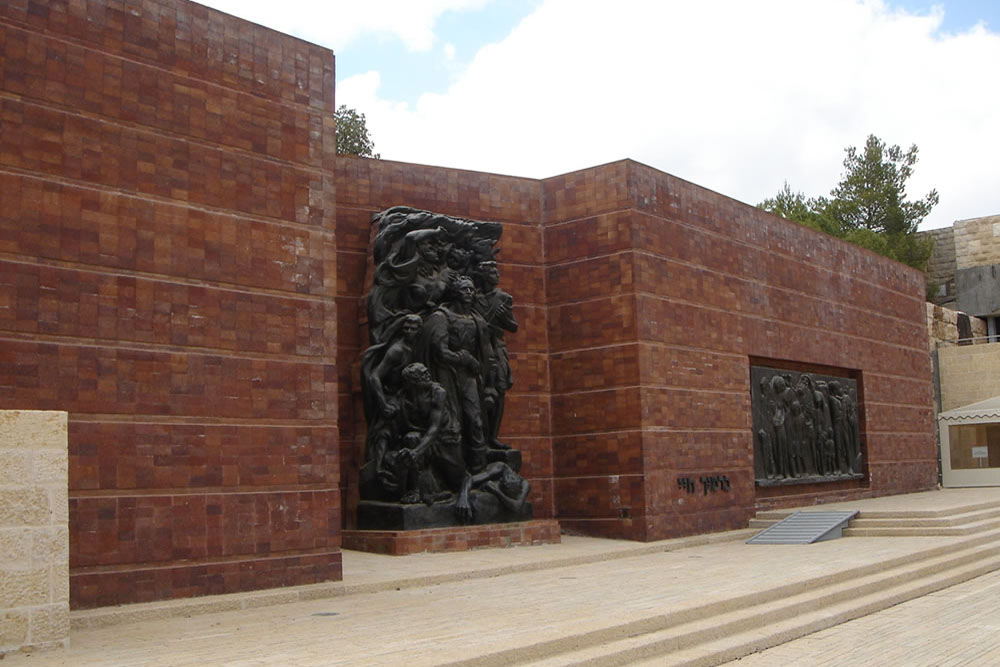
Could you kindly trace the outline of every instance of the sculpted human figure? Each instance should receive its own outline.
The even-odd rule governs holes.
[[[790,474],[794,477],[802,477],[806,472],[804,455],[806,436],[806,426],[805,415],[801,403],[797,400],[792,400],[790,407],[789,432],[789,464]]]
[[[778,474],[775,458],[773,432],[773,416],[777,405],[771,390],[770,378],[764,376],[760,381],[760,394],[763,406],[763,415],[765,422],[763,427],[759,429],[756,435],[763,463],[764,473],[768,479],[773,479]]]
[[[408,232],[420,229],[435,229],[445,224],[447,220],[446,216],[404,206],[396,206],[381,212],[373,216],[373,221],[379,223],[377,236],[373,239],[372,250],[373,258],[377,265],[384,263],[390,255],[399,250],[402,240]]]
[[[849,449],[851,455],[852,467],[853,471],[857,472],[861,470],[861,452],[860,437],[856,398],[853,389],[848,392],[844,392],[844,401]]]
[[[833,380],[828,384],[830,396],[829,401],[836,455],[836,463],[842,473],[853,473],[853,457],[850,451],[850,445],[848,436],[847,409],[845,402],[845,395],[839,382]]]
[[[788,395],[789,390],[785,379],[779,375],[774,375],[770,382],[770,391],[774,400],[774,405],[771,415],[774,437],[775,457],[779,476],[787,478],[791,476],[789,456],[788,429],[786,424],[788,415],[789,404]]]
[[[451,496],[451,492],[461,490],[468,475],[463,456],[459,432],[447,409],[447,397],[443,387],[432,380],[430,373],[422,363],[414,362],[403,368],[404,390],[401,397],[402,439],[400,448],[393,453],[393,462],[397,462],[412,474],[410,501],[404,496],[403,502],[414,502],[418,499],[428,504]]]
[[[863,470],[857,401],[858,381],[847,377],[777,369],[764,366],[751,366],[751,377],[754,384],[751,399],[756,482],[763,486],[834,481],[847,477],[856,477]]]
[[[487,465],[481,472],[466,477],[456,503],[456,512],[463,521],[470,521],[473,517],[473,511],[469,499],[470,489],[481,489],[497,497],[503,506],[509,510],[517,512],[523,508],[530,490],[530,483],[521,477],[507,464],[500,462],[494,462]]]
[[[395,395],[401,387],[401,370],[414,359],[413,347],[422,326],[422,318],[415,314],[407,314],[400,320],[400,336],[387,346],[383,345],[371,346],[365,353],[362,360],[362,385],[365,398],[371,400],[371,404],[366,404],[366,411],[369,415],[369,422],[374,418],[374,413],[378,413],[387,418],[392,418],[398,410],[398,406]]]
[[[820,462],[817,466],[821,475],[830,475],[836,473],[836,453],[832,427],[832,420],[828,397],[828,386],[826,382],[818,381],[815,383],[816,389],[814,393],[817,409],[816,425],[818,442],[817,447],[820,453]]]
[[[410,481],[406,467],[400,467],[393,456],[390,461],[385,460],[387,453],[396,448],[402,434],[397,418],[400,409],[399,400],[403,385],[402,369],[413,360],[413,346],[421,327],[421,317],[410,313],[400,320],[397,336],[389,342],[368,347],[362,359],[361,372],[362,389],[367,427],[365,461],[368,468],[362,472],[366,478],[374,476],[380,483],[383,490],[391,496],[401,497],[405,502],[414,502],[414,496],[406,489]]]
[[[807,473],[812,474],[817,473],[818,459],[816,429],[816,409],[812,377],[804,372],[799,378],[795,390],[796,400],[800,403],[803,417],[802,430],[802,455],[804,459],[804,465]]]
[[[406,297],[403,302],[404,307],[417,312],[434,307],[440,302],[448,283],[448,274],[443,268],[440,245],[444,230],[440,228],[432,230],[418,230],[408,233],[404,240],[404,247],[411,242],[415,243],[416,249],[417,264],[414,277],[406,292]]]
[[[459,275],[463,275],[468,272],[469,267],[472,256],[472,251],[453,244],[448,249],[445,257],[447,266]]]
[[[495,261],[479,262],[477,273],[480,292],[476,302],[476,308],[489,326],[489,332],[494,362],[485,379],[484,402],[484,422],[485,434],[488,446],[497,449],[506,449],[510,447],[498,439],[499,428],[503,416],[506,392],[514,385],[507,348],[504,339],[504,330],[513,333],[517,331],[518,325],[512,309],[513,298],[509,294],[498,288],[500,275]]]
[[[439,303],[448,282],[448,275],[441,257],[440,245],[445,229],[438,227],[433,229],[416,229],[406,233],[398,249],[389,253],[385,260],[376,268],[374,284],[369,294],[368,307],[370,336],[373,342],[384,341],[387,331],[397,318],[408,313],[425,314]]]
[[[486,442],[483,430],[482,410],[483,388],[483,371],[493,363],[486,323],[474,308],[475,289],[471,279],[462,276],[454,281],[450,299],[434,311],[427,319],[426,332],[428,343],[428,356],[435,371],[437,379],[446,390],[451,411],[459,421],[470,471],[477,472],[486,465]]]
[[[374,236],[371,241],[373,283],[367,298],[367,323],[371,344],[361,359],[361,388],[367,428],[364,462],[359,472],[358,524],[361,529],[394,527],[404,529],[450,525],[438,502],[455,511],[453,522],[483,522],[530,518],[532,508],[526,499],[530,485],[519,475],[520,453],[492,451],[507,447],[497,439],[507,391],[513,380],[503,334],[518,330],[510,295],[500,289],[495,259],[502,230],[500,223],[469,220],[398,205],[373,215]]]

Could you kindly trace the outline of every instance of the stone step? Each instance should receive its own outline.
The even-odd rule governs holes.
[[[912,537],[919,536],[932,537],[973,535],[982,532],[1000,527],[1000,520],[992,520],[960,526],[909,526],[905,525],[876,527],[858,527],[850,526],[842,532],[844,537]]]
[[[71,629],[93,628],[183,616],[194,616],[238,609],[247,609],[312,600],[417,588],[473,579],[485,579],[512,574],[577,566],[731,541],[742,542],[756,534],[751,528],[731,531],[705,534],[648,543],[618,541],[607,543],[591,552],[567,557],[554,556],[546,559],[527,558],[500,566],[474,564],[463,567],[458,566],[430,574],[420,572],[418,567],[410,576],[398,577],[346,575],[344,581],[322,583],[229,594],[141,603],[92,609],[72,610],[70,614]]]
[[[863,513],[868,518],[937,518],[948,517],[1000,507],[1000,501],[986,501],[978,503],[972,503],[968,505],[935,509],[924,509],[868,510]]]
[[[925,580],[930,583],[950,572],[972,571],[982,573],[1000,568],[1000,531],[933,548],[917,554],[854,568],[731,599],[708,608],[696,606],[568,637],[516,648],[453,664],[481,666],[519,664],[551,667],[580,664],[607,665],[628,664],[655,656],[661,661],[677,652],[746,632],[761,632],[766,626],[791,620],[827,607],[865,598],[879,591],[912,584]],[[887,595],[886,607],[901,601],[898,595]],[[962,581],[978,574],[968,574]]]
[[[857,519],[851,521],[842,533],[842,537],[907,537],[924,536],[931,537],[971,535],[984,530],[989,530],[1000,526],[1000,521],[993,521],[976,524],[949,526],[951,525],[924,525],[918,522],[902,521],[878,520],[880,524],[859,523]],[[779,522],[750,520],[750,530],[763,531]]]
[[[901,583],[895,586],[805,613],[793,618],[712,641],[666,656],[660,655],[651,660],[590,664],[628,664],[649,667],[653,665],[668,667],[714,667],[745,656],[896,605],[970,580],[1000,569],[1000,555],[989,559],[975,562],[914,581]]]
[[[882,527],[951,527],[960,526],[983,522],[992,519],[1000,519],[1000,507],[995,507],[942,517],[872,517],[867,514],[860,515],[852,522],[851,527],[861,528]]]
[[[956,519],[966,515],[972,515],[982,512],[1000,512],[1000,501],[984,501],[979,503],[971,503],[967,505],[937,509],[916,509],[876,510],[862,509],[860,518],[869,519]],[[798,510],[852,509],[849,502],[836,504],[773,510],[763,510],[756,513],[755,519],[774,522],[785,518]]]
[[[856,520],[842,533],[846,537],[900,537],[923,536],[929,537],[946,536],[966,536],[993,530],[1000,528],[1000,517],[993,517],[986,514],[973,513],[962,516],[967,520],[949,524],[937,523],[931,519],[903,519],[894,521],[887,519],[876,519],[869,521]]]
[[[760,602],[733,605],[731,609],[712,608],[699,617],[668,614],[648,620],[647,627],[662,626],[658,629],[644,630],[634,624],[621,628],[626,634],[615,640],[605,636],[577,637],[575,648],[535,660],[514,663],[542,667],[560,667],[568,665],[682,665],[686,667],[717,665],[749,654],[956,584],[1000,568],[1000,542],[994,536],[987,544],[980,543],[916,561],[908,559],[887,569],[884,563],[874,571],[869,568],[858,568],[853,572],[812,582],[803,591],[801,583],[792,591],[775,590],[755,597]]]
[[[940,536],[963,536],[1000,527],[1000,503],[987,502],[938,512],[928,511],[864,511],[851,521],[843,533],[843,537]],[[764,530],[792,514],[796,510],[771,510],[759,512],[749,523],[749,529]]]

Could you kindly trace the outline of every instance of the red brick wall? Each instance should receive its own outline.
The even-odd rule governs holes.
[[[642,397],[638,381],[641,351],[638,343],[637,296],[628,184],[628,163],[621,162],[548,179],[544,182],[546,271],[553,394],[553,465],[555,480],[557,517],[565,529],[596,535],[644,539],[643,522],[646,488],[642,441]]]
[[[544,218],[553,394],[553,452],[557,516],[565,527],[595,534],[648,540],[743,526],[756,507],[931,489],[936,481],[931,382],[923,321],[923,276],[918,272],[637,163],[625,161],[545,180]],[[840,369],[862,378],[859,410],[865,426],[869,481],[755,492],[749,406],[749,368],[752,358],[793,365]],[[723,475],[731,481],[731,490],[692,494],[678,487],[677,478],[699,479]]]
[[[383,161],[341,159],[337,164],[340,394],[346,526],[353,526],[357,472],[364,433],[358,394],[358,359],[364,347],[364,296],[371,279],[368,252],[370,215],[393,205],[409,205],[450,214],[505,223],[502,258],[503,286],[514,294],[522,329],[509,338],[517,373],[504,420],[504,436],[525,452],[525,473],[533,483],[538,516],[558,518],[565,529],[595,535],[648,540],[745,526],[754,509],[927,489],[937,481],[930,376],[923,326],[923,278],[918,272],[629,160],[538,181]],[[757,490],[754,484],[749,382],[751,362],[846,375],[860,379],[859,413],[864,428],[869,480]],[[704,493],[700,479],[727,477],[731,488]],[[677,484],[684,477],[696,482],[695,494]]]
[[[393,206],[404,205],[467,218],[503,222],[498,263],[501,274],[500,287],[512,294],[519,331],[506,337],[514,378],[514,387],[508,392],[500,438],[522,452],[522,473],[533,485],[530,497],[536,519],[553,517],[552,466],[550,432],[550,410],[543,241],[541,227],[541,183],[536,180],[386,161],[344,157],[336,162],[338,266],[338,363],[341,370],[339,396],[342,451],[342,483],[345,527],[355,527],[358,470],[364,447],[365,427],[359,392],[359,358],[368,343],[365,322],[365,296],[372,280],[368,246],[371,214]]]
[[[69,411],[71,596],[75,608],[340,579],[336,345],[334,205],[333,59],[328,51],[188,2],[165,0],[78,2],[12,0],[0,4],[0,388],[0,407]]]
[[[363,301],[370,279],[368,252],[370,214],[400,204],[502,224],[501,287],[513,294],[520,330],[507,339],[515,376],[500,437],[522,451],[537,518],[556,518],[570,531],[643,540],[740,527],[755,508],[927,489],[936,482],[931,386],[920,273],[629,160],[541,181],[360,158],[334,159],[332,53],[183,0],[11,1],[0,9],[0,407],[70,411],[71,596],[76,608],[312,582],[341,577],[340,527],[353,525],[364,429],[358,393],[358,361],[366,343]],[[858,379],[868,481],[755,490],[749,407],[749,366],[758,362],[846,374]],[[729,490],[687,493],[677,479],[729,478]]]

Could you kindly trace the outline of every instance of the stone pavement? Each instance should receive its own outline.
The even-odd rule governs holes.
[[[75,612],[69,650],[8,656],[3,666],[162,665],[433,665],[492,656],[491,664],[536,657],[533,646],[573,648],[574,637],[661,614],[710,605],[723,610],[732,599],[912,554],[952,541],[947,537],[846,538],[810,545],[744,545],[749,531],[647,544],[572,537],[557,545],[395,557],[345,552],[345,582],[308,588],[295,603],[273,604],[276,592],[224,597],[241,608],[199,615],[205,600],[134,606],[130,609]],[[1000,664],[1000,633],[995,632],[1000,615],[994,610],[1000,575],[995,573],[743,659],[740,665]],[[864,511],[892,506],[918,509],[966,506],[1000,499],[1000,489],[964,489],[847,503]],[[101,627],[119,614],[136,619],[141,611],[149,620]],[[498,661],[497,652],[524,647]],[[772,658],[778,650],[798,651]]]
[[[728,667],[804,667],[883,666],[904,665],[908,667],[995,667],[1000,664],[1000,572],[995,572],[978,578],[784,644],[728,663]]]

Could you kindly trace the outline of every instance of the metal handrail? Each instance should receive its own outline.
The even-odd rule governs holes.
[[[939,340],[935,341],[938,347],[944,346],[965,345],[987,344],[1000,342],[1000,337],[996,336],[990,337],[992,336],[982,336],[962,338],[955,340]]]

